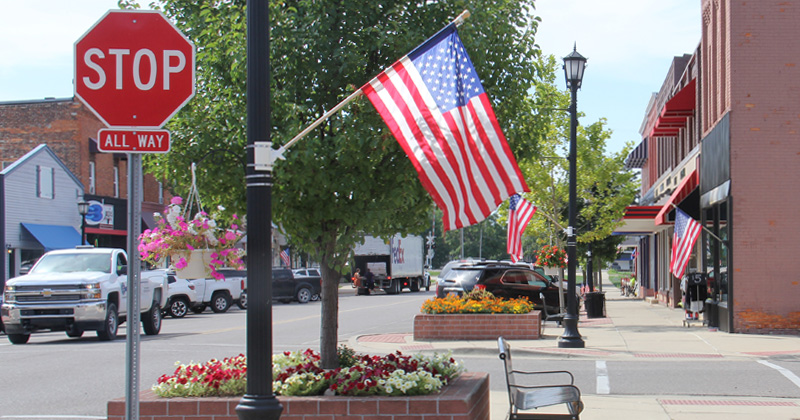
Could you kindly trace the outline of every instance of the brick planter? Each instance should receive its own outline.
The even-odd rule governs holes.
[[[421,420],[425,419],[448,420],[484,420],[490,418],[488,372],[465,372],[453,381],[438,394],[406,397],[383,397],[379,396],[361,397],[324,396],[312,397],[277,397],[283,407],[282,420],[366,420],[370,419],[391,420]],[[140,394],[139,420],[238,420],[235,408],[239,403],[241,397],[175,398],[170,399],[157,397],[150,391],[145,391]],[[125,416],[125,402],[123,397],[107,403],[107,420],[123,420]]]
[[[415,341],[450,340],[494,340],[501,336],[507,339],[539,339],[541,334],[541,312],[537,310],[524,314],[419,314],[415,316],[413,332]]]

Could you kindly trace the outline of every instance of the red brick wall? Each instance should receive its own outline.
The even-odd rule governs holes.
[[[731,176],[733,259],[732,281],[734,286],[734,330],[738,332],[797,332],[800,327],[800,260],[797,256],[800,245],[800,227],[795,216],[800,204],[798,185],[800,176],[800,43],[793,41],[800,37],[800,1],[763,2],[719,1],[719,10],[729,17],[729,52],[731,103]]]
[[[539,339],[541,332],[541,311],[533,311],[527,314],[419,314],[415,316],[413,332],[415,340],[458,340],[462,339],[495,340],[501,336],[507,339]]]
[[[465,372],[438,394],[409,397],[343,397],[339,396],[325,397],[277,397],[283,407],[281,420],[367,420],[371,419],[398,420],[434,419],[439,420],[486,420],[490,417],[488,372]],[[235,410],[240,401],[240,397],[218,398],[181,398],[167,399],[159,398],[150,391],[144,391],[140,397],[139,415],[140,420],[239,420]],[[107,402],[107,420],[123,420],[125,416],[125,403],[123,398]]]

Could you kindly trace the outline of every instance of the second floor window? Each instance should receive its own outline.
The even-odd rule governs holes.
[[[120,191],[119,184],[119,168],[115,166],[113,169],[114,181],[114,197],[119,197],[119,189]]]
[[[96,182],[95,171],[95,162],[89,162],[89,193],[91,194],[95,194],[95,186]]]
[[[53,177],[54,175],[53,168],[41,166],[37,166],[37,197],[43,198],[47,198],[52,199],[54,196],[54,181]]]

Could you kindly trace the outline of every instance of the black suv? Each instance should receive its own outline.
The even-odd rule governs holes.
[[[558,312],[559,306],[558,285],[551,282],[549,278],[535,271],[527,264],[516,264],[508,262],[481,261],[461,265],[453,268],[437,284],[436,296],[441,298],[449,294],[461,295],[472,290],[477,287],[488,291],[501,298],[508,298],[527,297],[537,308],[541,308],[543,304],[540,293],[544,295],[548,311]]]

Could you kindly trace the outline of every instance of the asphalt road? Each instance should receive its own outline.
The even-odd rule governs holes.
[[[0,419],[66,419],[75,420],[104,419],[108,400],[125,396],[125,331],[124,324],[115,342],[100,342],[91,331],[79,339],[70,339],[63,333],[34,333],[27,345],[12,345],[0,334]],[[515,355],[515,367],[524,370],[565,369],[574,372],[577,384],[584,394],[647,395],[714,395],[800,398],[800,386],[787,386],[787,380],[775,369],[751,359],[733,360],[603,360],[586,357],[575,358],[564,355],[533,355],[521,353]],[[142,390],[151,387],[160,375],[173,372],[176,362],[199,362],[236,355],[245,351],[245,312],[234,308],[223,314],[190,314],[182,319],[166,318],[158,336],[142,336],[140,377]],[[412,331],[412,319],[425,299],[432,297],[432,292],[411,293],[404,291],[401,295],[339,296],[339,338],[344,344],[362,334],[408,333]],[[273,304],[273,351],[278,352],[310,348],[319,350],[320,302],[281,304]],[[476,349],[457,353],[456,357],[464,362],[468,370],[490,372],[492,391],[504,391],[502,364],[493,350]],[[800,361],[793,357],[775,359],[770,362],[800,376]]]

